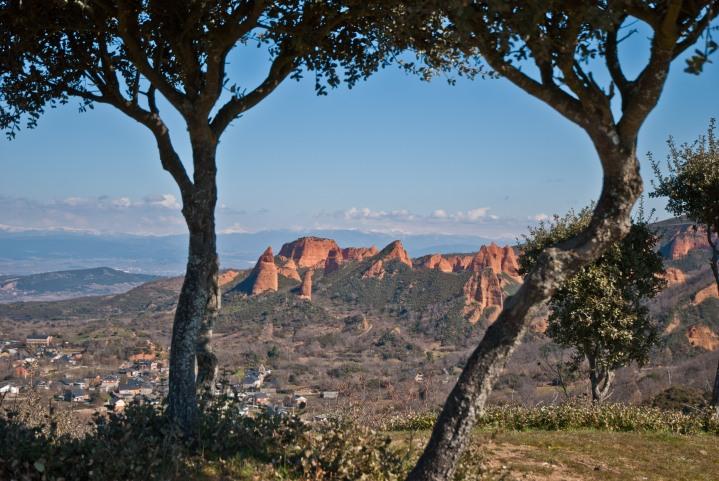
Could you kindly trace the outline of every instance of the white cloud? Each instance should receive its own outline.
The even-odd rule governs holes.
[[[544,213],[540,213],[533,216],[530,216],[529,219],[530,220],[537,222],[546,221],[550,219],[550,216]]]
[[[86,198],[78,197],[69,197],[67,198],[62,200],[61,203],[70,206],[78,206],[87,203],[87,199]]]
[[[228,234],[247,233],[251,232],[250,230],[244,227],[237,223],[236,223],[232,225],[219,231],[222,234]]]
[[[458,212],[455,217],[459,220],[463,220],[465,219],[471,221],[476,221],[485,218],[488,214],[489,208],[485,207],[477,208],[469,210],[465,212]]]
[[[116,207],[122,208],[126,208],[131,207],[132,203],[130,199],[127,197],[121,197],[111,201],[111,204]]]
[[[362,208],[353,207],[342,212],[341,215],[347,220],[379,219],[401,219],[412,220],[416,216],[406,209],[395,210],[391,211],[373,210],[366,207]]]
[[[449,217],[448,213],[444,210],[442,209],[438,209],[434,211],[433,211],[431,215],[431,217],[438,219],[445,219]]]
[[[171,209],[180,209],[180,205],[177,199],[174,195],[170,194],[164,194],[158,197],[146,197],[145,202],[151,205],[156,205],[164,208]]]

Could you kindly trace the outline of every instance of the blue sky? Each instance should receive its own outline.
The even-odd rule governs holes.
[[[491,237],[516,237],[538,216],[579,208],[597,197],[601,181],[598,161],[585,133],[555,112],[504,80],[461,80],[453,87],[441,79],[427,84],[392,67],[351,89],[339,88],[325,97],[314,96],[312,79],[286,82],[270,97],[231,126],[222,139],[219,151],[220,231],[254,231],[279,228],[351,228],[389,232],[467,234]],[[17,228],[66,228],[147,234],[184,233],[175,184],[161,168],[153,140],[144,128],[104,105],[86,113],[78,113],[76,103],[46,113],[36,130],[22,131],[14,141],[0,140],[0,224]],[[680,62],[675,64],[661,100],[641,131],[639,151],[665,156],[665,140],[670,133],[680,141],[691,140],[704,131],[710,117],[719,117],[719,67],[710,64],[701,77],[686,75]],[[175,141],[185,158],[189,154],[178,119],[171,120]],[[264,64],[254,59],[249,64],[255,77]],[[664,218],[662,201],[650,201]],[[644,159],[643,173],[647,182],[652,176]],[[630,48],[624,58],[640,55]]]

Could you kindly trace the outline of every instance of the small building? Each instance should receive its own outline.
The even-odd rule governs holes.
[[[119,387],[119,377],[114,375],[108,375],[103,377],[100,383],[99,387],[101,391],[108,392],[115,390]]]
[[[83,379],[78,379],[74,381],[73,380],[72,385],[75,387],[79,389],[86,389],[90,386],[89,385],[88,381]]]
[[[324,399],[338,399],[339,393],[338,391],[325,391],[321,392],[320,397]]]
[[[64,400],[70,402],[84,402],[89,401],[90,397],[89,394],[82,389],[73,389],[64,391]]]
[[[14,395],[19,394],[20,390],[20,387],[12,383],[6,382],[2,382],[4,383],[0,383],[0,394],[9,394]]]
[[[269,394],[260,392],[257,392],[252,396],[255,404],[262,405],[269,405],[271,400],[271,398]]]
[[[52,343],[53,339],[52,335],[42,334],[34,334],[26,337],[26,345],[31,346],[42,346],[40,345],[48,346]]]

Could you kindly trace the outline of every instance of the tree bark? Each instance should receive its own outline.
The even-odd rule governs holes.
[[[216,359],[209,348],[212,331],[212,322],[219,306],[218,269],[219,271],[215,229],[215,208],[217,200],[215,153],[216,142],[193,142],[194,180],[191,192],[183,192],[183,214],[189,230],[189,251],[185,277],[180,294],[174,319],[170,357],[170,372],[167,415],[188,439],[194,437],[198,421],[197,380],[202,379],[203,384],[213,382],[212,374],[216,368]]]
[[[608,245],[621,238],[628,232],[632,207],[642,191],[634,140],[618,146],[612,136],[602,139],[593,137],[605,171],[602,193],[595,209],[593,219],[589,227],[577,237],[545,251],[516,294],[508,298],[498,320],[487,329],[485,336],[470,357],[457,383],[450,394],[438,418],[430,439],[422,455],[408,477],[407,481],[446,481],[452,479],[460,456],[467,446],[477,415],[482,412],[493,385],[524,332],[530,316],[538,306],[549,298],[561,282],[598,257]]]
[[[707,225],[707,238],[712,249],[711,268],[714,276],[718,291],[719,293],[719,226],[713,229]],[[717,367],[712,394],[711,403],[714,409],[716,417],[719,417],[719,361]],[[712,240],[712,229],[718,236],[717,240]]]
[[[612,371],[599,366],[594,356],[587,356],[590,370],[589,372],[592,398],[593,402],[600,403],[605,401],[609,395],[612,381],[614,376]]]

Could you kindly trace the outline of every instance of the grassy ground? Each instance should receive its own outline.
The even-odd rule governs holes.
[[[688,436],[652,433],[627,433],[588,431],[543,431],[513,432],[478,432],[467,455],[471,459],[461,480],[466,481],[719,481],[719,437],[711,435],[694,435]],[[238,458],[219,462],[215,461],[195,466],[188,478],[194,481],[257,481],[271,479],[295,479],[285,473],[278,473],[274,467],[251,460]],[[396,445],[406,449],[411,443],[417,456],[429,433],[392,433]]]
[[[711,435],[698,435],[686,436],[655,433],[580,431],[543,431],[513,432],[481,432],[475,435],[470,455],[482,458],[483,475],[474,479],[482,480],[583,481],[645,480],[650,481],[719,481],[719,437]],[[411,435],[400,432],[398,441],[402,444],[410,443]],[[421,446],[427,434],[411,439],[412,445]]]

